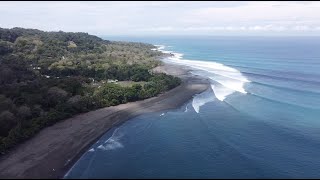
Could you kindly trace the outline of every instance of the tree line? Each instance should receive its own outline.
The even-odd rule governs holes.
[[[165,54],[151,50],[154,46],[150,44],[108,41],[86,33],[46,32],[34,29],[13,28],[9,29],[0,28],[0,152],[4,153],[16,145],[33,136],[43,128],[79,113],[85,112],[96,109],[144,99],[155,96],[177,86],[181,83],[180,79],[169,75],[152,73],[151,69],[161,64],[158,59]],[[139,82],[144,81],[143,85],[137,84],[128,87],[124,87],[114,83],[108,83],[107,79],[126,80]]]

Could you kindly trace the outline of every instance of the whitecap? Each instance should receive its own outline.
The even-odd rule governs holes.
[[[211,86],[214,93],[217,98],[222,101],[228,96],[235,92],[239,92],[245,94],[247,93],[244,87],[245,83],[251,82],[238,70],[234,68],[216,62],[210,61],[191,60],[183,59],[183,54],[174,52],[173,53],[174,56],[164,59],[165,62],[188,66],[189,67],[194,70],[198,70],[197,72],[193,71],[192,73],[208,78],[220,84],[221,85],[216,85],[212,84]],[[170,51],[164,51],[165,45],[158,45],[158,50],[165,53]],[[197,104],[201,104],[195,100],[194,105],[196,112],[200,111]]]

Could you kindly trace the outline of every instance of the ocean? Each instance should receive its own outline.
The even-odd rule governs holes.
[[[172,53],[176,56],[163,60],[171,63],[187,65],[193,68],[192,73],[210,79],[211,88],[195,97],[178,109],[155,113],[141,115],[109,131],[84,154],[65,176],[65,178],[320,178],[320,37],[225,37],[203,36],[133,37],[107,37],[103,39],[113,40],[143,42],[157,45],[158,50]]]

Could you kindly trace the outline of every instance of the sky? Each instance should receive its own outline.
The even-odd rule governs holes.
[[[270,35],[320,35],[320,2],[316,1],[216,1],[137,1],[133,2],[117,1],[59,1],[35,2],[0,1],[0,27],[5,28],[19,27],[39,29],[46,31],[85,32],[90,34],[99,35],[191,35],[261,35],[265,36]]]

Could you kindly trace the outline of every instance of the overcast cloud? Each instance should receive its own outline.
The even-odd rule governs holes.
[[[5,28],[19,27],[30,28],[34,28],[47,31],[58,31],[87,32],[91,34],[102,35],[138,35],[185,34],[200,35],[198,34],[213,35],[320,35],[320,2],[315,1],[305,2],[270,2],[240,2],[236,1],[232,2],[223,1],[201,2],[168,2],[145,2],[141,1],[131,2],[115,2],[109,1],[103,2],[95,1],[85,2],[81,1],[77,2],[6,2],[0,1],[0,27]]]

